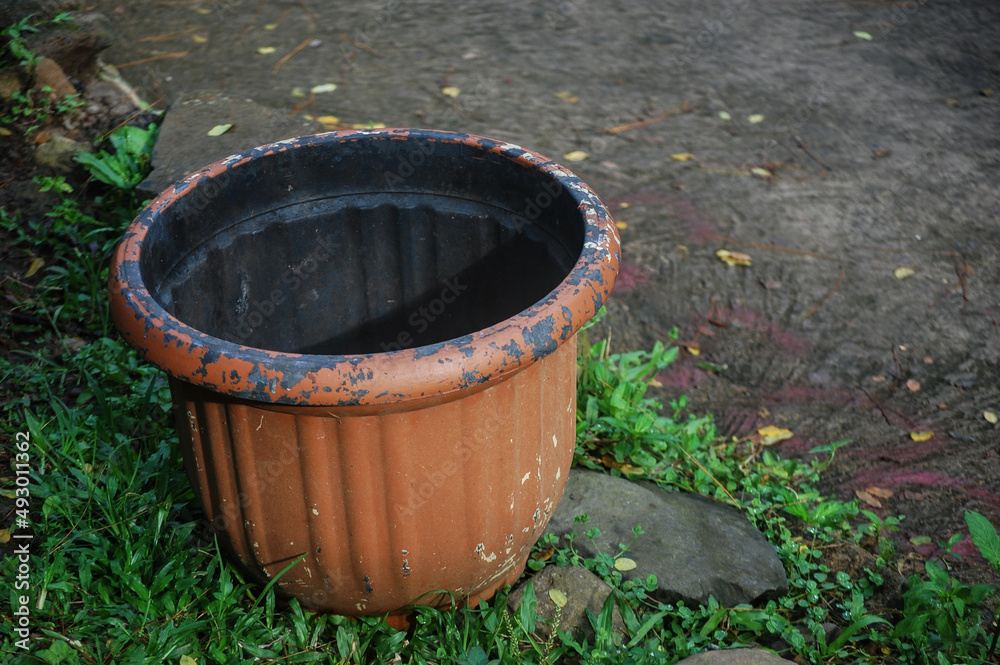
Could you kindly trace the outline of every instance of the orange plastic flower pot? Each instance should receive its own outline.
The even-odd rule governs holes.
[[[115,255],[109,285],[113,316],[125,339],[170,376],[186,469],[209,519],[243,566],[263,582],[293,563],[277,587],[312,608],[353,615],[397,614],[410,604],[446,604],[450,593],[474,602],[517,578],[562,494],[575,447],[576,331],[600,309],[613,284],[619,262],[619,242],[612,219],[594,192],[567,170],[534,152],[484,137],[426,130],[389,129],[308,136],[263,146],[210,165],[162,193],[133,221]]]

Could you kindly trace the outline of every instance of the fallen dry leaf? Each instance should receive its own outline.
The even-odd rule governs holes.
[[[548,596],[556,606],[561,608],[566,606],[568,599],[565,593],[558,589],[553,588],[548,591]]]
[[[921,384],[917,380],[913,379],[906,380],[906,388],[912,392],[918,392],[921,388]]]
[[[197,43],[204,43],[208,42],[208,38],[200,35],[194,34],[191,37],[192,41],[196,42]]]
[[[747,119],[749,123],[754,124],[761,123],[764,119],[764,114],[751,114]]]
[[[615,222],[615,226],[620,230],[624,230],[628,227],[628,223],[620,220]]]
[[[893,274],[897,280],[903,280],[913,276],[915,274],[915,270],[911,268],[907,267],[900,267],[895,269]]]
[[[992,424],[997,424],[1000,419],[996,413],[988,410],[983,412],[983,416],[985,420]]]
[[[685,347],[688,352],[689,353],[694,356],[700,355],[701,351],[700,347],[692,345]]]
[[[716,252],[716,256],[722,261],[728,265],[733,266],[752,266],[752,258],[750,255],[740,252],[734,252],[725,249],[721,249]]]
[[[776,427],[772,425],[769,425],[756,431],[761,438],[760,444],[767,446],[789,439],[793,436],[793,432],[790,430]]]
[[[453,98],[457,98],[460,94],[461,91],[459,87],[455,86],[446,86],[441,88],[441,93],[446,96]]]
[[[325,83],[323,84],[319,84],[311,87],[310,90],[313,94],[319,94],[331,92],[335,91],[337,89],[337,85],[333,83]]]
[[[695,159],[695,155],[691,153],[685,152],[683,153],[676,153],[670,155],[671,159],[682,162],[689,161]]]
[[[578,150],[567,153],[563,156],[566,161],[574,162],[586,160],[590,156],[586,152]]]
[[[263,55],[267,55],[272,54],[276,52],[276,47],[260,47],[257,49],[257,53]]]
[[[230,130],[234,126],[233,123],[222,124],[216,125],[209,130],[206,134],[211,137],[215,137],[224,134]]]
[[[920,546],[930,544],[934,541],[928,536],[914,536],[908,539],[910,543],[916,546]]]
[[[873,507],[879,508],[883,507],[882,506],[881,502],[875,497],[868,492],[864,490],[855,490],[856,496],[865,503]]]
[[[326,116],[321,116],[315,119],[319,122],[326,125],[336,125],[340,122],[338,117],[331,115],[324,115]]]
[[[931,431],[915,431],[910,433],[910,437],[913,441],[918,442],[922,442],[931,439],[935,434]]]
[[[874,486],[870,486],[865,489],[869,494],[878,497],[882,499],[887,499],[892,497],[894,493],[890,490]]]
[[[0,529],[0,543],[8,543],[11,539],[10,529]]]
[[[37,273],[45,264],[45,260],[41,257],[37,257],[32,260],[26,273],[25,272],[25,277],[31,277]]]
[[[870,33],[863,31],[853,31],[853,35],[860,39],[868,41],[872,41],[872,36]]]
[[[553,94],[562,101],[569,103],[576,103],[579,101],[578,97],[574,96],[568,91],[558,91]]]
[[[532,559],[539,561],[548,561],[552,556],[555,552],[555,546],[551,546],[544,550],[539,551],[532,555]]]

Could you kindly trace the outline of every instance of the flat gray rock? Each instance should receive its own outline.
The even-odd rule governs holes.
[[[690,493],[666,491],[650,483],[637,483],[589,470],[575,469],[570,472],[565,493],[547,529],[560,536],[576,531],[574,545],[583,556],[592,557],[596,550],[585,532],[593,526],[601,530],[596,542],[602,551],[614,555],[619,551],[618,543],[627,544],[633,539],[632,528],[638,524],[645,531],[630,545],[627,556],[637,562],[637,568],[625,574],[626,578],[656,576],[658,581],[657,599],[670,604],[682,599],[687,605],[706,604],[710,595],[726,607],[781,597],[787,590],[787,579],[782,565],[773,547],[757,529],[736,509]],[[590,519],[586,524],[573,524],[574,517],[586,513]]]
[[[793,662],[782,658],[766,650],[749,648],[737,648],[733,649],[722,649],[702,652],[681,660],[675,665],[783,665]]]
[[[154,150],[152,161],[153,170],[137,188],[139,194],[152,197],[187,175],[211,163],[239,152],[272,142],[323,131],[321,124],[263,106],[250,99],[229,96],[211,92],[194,92],[182,95],[169,108],[162,125]],[[220,136],[207,136],[214,126],[232,123],[233,127]]]

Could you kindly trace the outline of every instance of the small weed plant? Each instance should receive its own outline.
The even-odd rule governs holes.
[[[996,656],[996,613],[985,615],[984,604],[997,590],[985,585],[964,586],[950,575],[944,559],[926,562],[923,574],[911,576],[901,611],[873,611],[872,600],[881,582],[877,567],[893,565],[889,536],[897,521],[861,511],[856,502],[830,501],[817,490],[819,475],[845,441],[818,447],[811,461],[783,459],[762,443],[718,439],[711,416],[688,415],[683,397],[664,405],[649,394],[652,380],[676,358],[677,349],[660,343],[647,352],[612,353],[606,340],[591,344],[580,337],[576,461],[579,465],[708,496],[741,510],[772,542],[788,574],[788,593],[758,606],[664,604],[653,599],[658,580],[625,576],[629,542],[614,551],[582,557],[572,538],[542,537],[529,563],[533,571],[548,566],[581,566],[603,579],[612,589],[601,611],[590,615],[591,636],[571,632],[556,619],[547,639],[539,638],[534,588],[528,582],[517,610],[507,608],[507,589],[471,608],[456,601],[445,610],[417,607],[411,628],[395,631],[380,617],[351,618],[313,613],[294,600],[279,600],[272,583],[262,588],[247,581],[222,553],[197,504],[182,468],[165,375],[144,363],[112,331],[104,293],[107,258],[136,207],[129,196],[108,196],[97,214],[84,213],[64,179],[39,179],[39,187],[57,193],[57,202],[47,215],[33,220],[3,211],[0,228],[21,260],[42,259],[41,282],[4,287],[17,315],[6,317],[8,352],[0,356],[5,441],[30,441],[29,500],[14,483],[15,454],[5,443],[0,505],[20,520],[12,533],[32,535],[25,572],[9,541],[0,560],[0,578],[11,581],[25,574],[28,592],[7,584],[0,605],[0,647],[7,663],[168,663],[176,665],[219,663],[388,663],[486,665],[523,663],[664,664],[713,648],[764,645],[807,663],[989,663]],[[862,543],[873,549],[879,564],[858,578],[830,569],[824,553],[841,540]],[[974,544],[1000,570],[1000,538],[986,517],[970,512],[967,517]],[[29,593],[30,631],[19,633],[20,595]],[[583,536],[594,540],[600,533],[592,526]]]

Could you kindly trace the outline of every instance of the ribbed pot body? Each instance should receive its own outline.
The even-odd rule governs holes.
[[[284,592],[300,599],[305,606],[345,614],[383,614],[413,603],[449,603],[450,599],[430,592],[446,589],[473,602],[516,580],[562,494],[573,455],[575,436],[575,338],[542,361],[491,387],[442,404],[383,414],[352,415],[321,407],[263,407],[179,382],[172,385],[189,476],[214,527],[224,534],[237,558],[262,579],[269,579],[302,554],[306,558],[277,582]]]
[[[473,601],[516,579],[563,492],[575,444],[576,331],[602,307],[618,269],[619,240],[607,209],[584,183],[550,159],[498,140],[431,130],[376,130],[301,137],[232,156],[193,174],[154,200],[133,223],[114,257],[109,283],[112,312],[125,339],[170,376],[185,466],[209,519],[234,557],[261,582],[282,574],[277,588],[314,609],[361,615],[405,612],[407,604],[449,604],[452,597]]]

